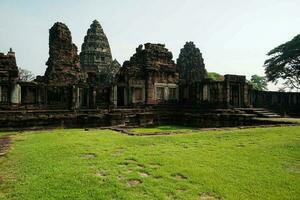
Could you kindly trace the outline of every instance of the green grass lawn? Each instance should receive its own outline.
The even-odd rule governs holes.
[[[10,151],[4,157],[0,157],[0,199],[18,199],[22,200],[49,199],[156,199],[208,199],[212,197],[219,199],[299,199],[300,195],[300,125],[291,127],[257,128],[240,130],[208,131],[193,131],[189,134],[180,134],[164,136],[130,136],[107,130],[91,130],[86,132],[81,129],[59,129],[50,131],[30,132],[12,135],[13,140]],[[155,132],[164,131],[159,126]]]
[[[130,129],[133,133],[137,133],[137,134],[141,133],[145,134],[150,133],[154,133],[158,132],[165,133],[187,133],[196,132],[197,130],[196,128],[190,127],[179,126],[167,125],[162,125],[164,126],[160,126],[151,128],[143,128],[145,127],[138,128],[134,128]]]

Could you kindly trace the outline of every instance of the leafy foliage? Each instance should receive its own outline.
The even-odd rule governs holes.
[[[250,81],[248,82],[249,84],[252,88],[253,89],[261,91],[265,91],[268,90],[267,87],[267,78],[262,76],[254,75],[252,75]]]
[[[265,61],[264,65],[265,67],[265,71],[268,81],[274,82],[276,84],[280,78],[281,79],[285,80],[284,85],[292,89],[296,88],[300,90],[300,34],[296,36],[291,40],[271,50],[267,55],[272,57]]]
[[[215,72],[208,72],[207,76],[209,80],[210,79],[216,81],[220,81],[224,80],[224,76],[219,74]]]
[[[19,72],[19,76],[21,81],[30,81],[34,80],[35,76],[34,75],[31,71],[25,69],[19,68],[18,67]]]

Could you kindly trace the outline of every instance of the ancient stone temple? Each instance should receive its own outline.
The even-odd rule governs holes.
[[[17,81],[19,80],[19,75],[18,68],[16,62],[15,53],[14,53],[11,48],[8,53],[5,55],[4,53],[0,53],[0,107],[6,106],[4,105],[16,104],[20,102],[21,94],[20,95],[21,90],[19,85],[17,85]]]
[[[48,84],[61,85],[67,85],[79,83],[81,81],[83,81],[83,75],[80,70],[79,57],[77,53],[77,49],[76,45],[72,43],[72,38],[71,33],[67,26],[64,23],[56,22],[49,31],[49,58],[46,64],[48,67],[46,70],[44,77],[44,81]]]
[[[84,72],[87,73],[89,82],[96,83],[102,83],[106,84],[112,82],[115,75],[120,68],[120,64],[115,60],[113,62],[110,46],[108,40],[100,24],[97,20],[94,20],[87,32],[87,34],[84,39],[84,43],[82,45],[81,49],[80,58],[81,66]]]
[[[197,48],[193,42],[187,42],[184,46],[180,51],[179,58],[178,56],[177,63],[177,68],[180,75],[180,80],[188,82],[192,82],[204,80],[206,78],[207,74],[205,67],[204,60],[200,51],[199,48]]]
[[[122,105],[141,104],[156,104],[170,102],[176,102],[178,99],[178,83],[179,77],[176,71],[176,65],[172,59],[173,57],[171,52],[162,44],[156,44],[146,43],[143,49],[143,45],[141,45],[136,49],[136,53],[131,57],[129,61],[125,61],[117,78],[118,85],[117,86],[117,105],[122,106]]]
[[[245,76],[224,74],[224,80],[217,81],[206,78],[206,71],[201,52],[192,42],[187,42],[181,50],[177,63],[173,62],[173,54],[162,44],[147,43],[139,46],[129,60],[125,61],[121,68],[117,60],[113,60],[108,41],[99,22],[94,21],[88,30],[82,45],[82,51],[79,58],[77,48],[72,42],[71,32],[65,24],[58,22],[53,25],[49,32],[49,57],[45,74],[38,77],[33,81],[19,81],[19,74],[15,54],[11,49],[7,54],[0,53],[0,128],[8,128],[55,127],[97,127],[115,125],[136,126],[143,125],[164,124],[189,125],[203,127],[250,125],[257,123],[266,123],[256,120],[256,116],[277,116],[264,111],[259,113],[254,107],[276,109],[281,113],[299,116],[300,100],[300,93],[254,91],[249,88]]]
[[[49,31],[49,57],[46,63],[47,67],[44,76],[38,76],[36,81],[39,85],[28,85],[23,87],[30,91],[34,91],[34,86],[36,89],[36,95],[32,95],[31,101],[24,99],[24,101],[32,104],[35,103],[42,107],[59,109],[64,108],[71,109],[79,106],[83,100],[78,98],[81,96],[78,86],[85,83],[84,75],[81,70],[79,61],[79,57],[77,53],[77,48],[75,44],[73,44],[70,30],[66,25],[60,22],[56,22]]]

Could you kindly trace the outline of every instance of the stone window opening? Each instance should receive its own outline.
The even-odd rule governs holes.
[[[8,87],[2,86],[0,86],[0,103],[7,103],[8,101]]]
[[[156,94],[157,100],[162,100],[160,101],[165,100],[165,88],[163,87],[157,87],[156,90]]]
[[[169,98],[170,100],[174,100],[177,99],[177,88],[169,88]]]
[[[134,88],[134,97],[135,101],[142,101],[143,99],[143,93],[142,88]]]

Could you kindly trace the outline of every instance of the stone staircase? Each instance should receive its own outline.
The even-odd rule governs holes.
[[[254,114],[258,117],[263,118],[277,118],[281,117],[280,115],[269,110],[264,108],[236,108],[234,109],[238,112],[243,112],[249,114]]]
[[[131,127],[133,126],[148,125],[152,125],[157,117],[156,118],[156,113],[154,110],[145,108],[135,108],[127,109],[129,108],[125,108],[121,109],[116,109],[110,110],[110,111],[107,115],[109,123],[114,126],[116,125],[121,126],[127,126]]]

